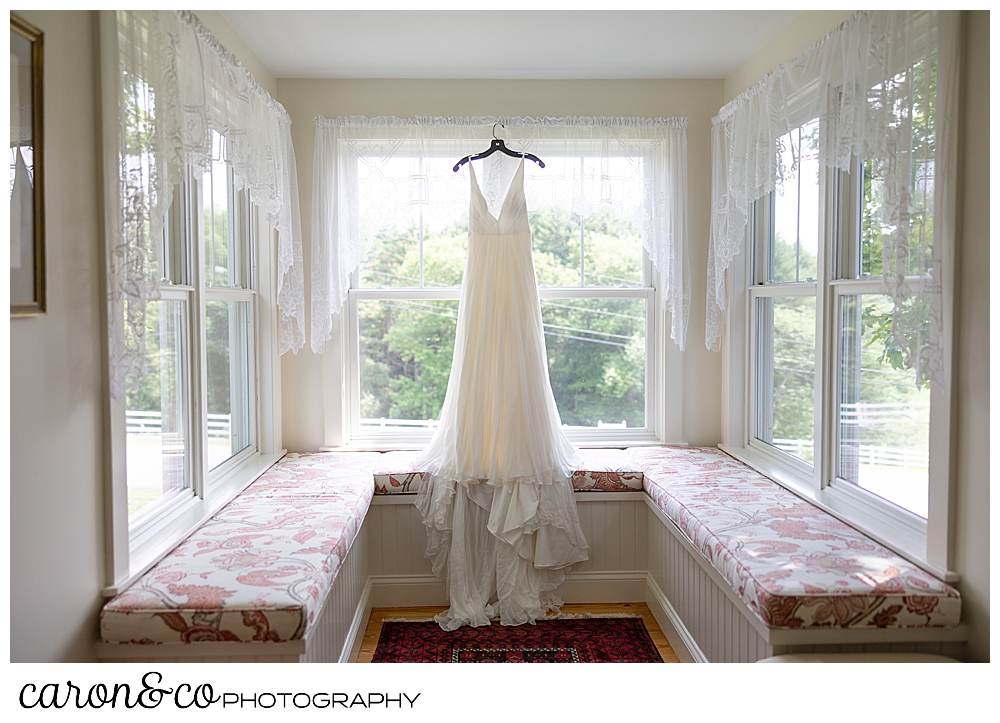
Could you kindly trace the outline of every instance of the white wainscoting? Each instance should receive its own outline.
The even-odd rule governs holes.
[[[647,603],[678,656],[685,660],[685,652],[694,662],[753,662],[774,655],[801,653],[928,653],[960,658],[968,632],[965,624],[954,628],[890,628],[850,629],[832,628],[795,630],[770,629],[749,610],[732,588],[670,521],[646,498],[649,511],[648,536],[649,582]]]
[[[558,592],[565,602],[641,602],[645,600],[647,571],[646,528],[649,517],[642,492],[605,493],[576,493],[581,527],[590,546],[590,560],[573,566]],[[424,556],[426,532],[412,495],[387,495],[374,499],[365,521],[370,537],[371,602],[373,607],[395,607],[447,605],[445,585],[433,573],[429,562]]]

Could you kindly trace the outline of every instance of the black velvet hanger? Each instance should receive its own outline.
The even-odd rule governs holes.
[[[488,149],[478,154],[467,156],[458,161],[452,170],[456,172],[466,163],[475,160],[479,160],[487,157],[498,151],[512,157],[523,158],[536,162],[543,169],[545,166],[544,162],[536,156],[532,154],[513,151],[506,147],[503,140],[496,137],[495,130],[497,124],[494,124],[493,134],[494,138],[491,143]]]

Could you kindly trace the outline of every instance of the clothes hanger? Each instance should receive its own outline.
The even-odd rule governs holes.
[[[545,168],[545,163],[539,158],[532,154],[513,151],[507,148],[502,139],[497,138],[495,130],[497,124],[495,123],[493,129],[493,134],[494,138],[491,142],[490,147],[485,151],[475,155],[466,156],[457,162],[453,169],[455,173],[466,163],[475,160],[479,160],[487,157],[498,151],[512,157],[523,158],[536,162],[541,168]],[[503,128],[503,124],[499,124]]]

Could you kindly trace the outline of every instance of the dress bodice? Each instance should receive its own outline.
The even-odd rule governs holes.
[[[471,188],[470,211],[470,232],[485,235],[505,235],[521,233],[530,233],[524,190],[524,161],[522,157],[508,189],[498,217],[494,217],[490,212],[485,198],[477,182],[473,165],[469,163]]]

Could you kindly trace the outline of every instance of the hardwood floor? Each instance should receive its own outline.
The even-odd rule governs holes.
[[[581,614],[588,613],[596,615],[625,614],[641,614],[646,628],[665,663],[676,663],[680,662],[660,628],[648,607],[645,603],[604,603],[600,604],[565,604],[561,611],[566,614]],[[368,664],[372,661],[381,631],[383,619],[427,620],[447,608],[441,607],[379,608],[373,609],[367,625],[356,662]]]

